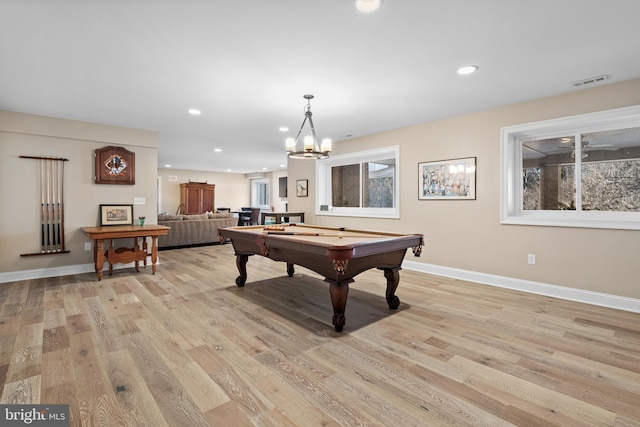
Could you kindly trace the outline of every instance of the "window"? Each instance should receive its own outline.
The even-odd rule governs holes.
[[[266,179],[251,179],[251,198],[252,206],[261,208],[262,209],[270,209],[269,186],[269,181]]]
[[[398,185],[398,168],[399,148],[395,146],[386,148],[334,156],[327,159],[319,160],[317,166],[317,187],[318,202],[316,214],[324,215],[382,217],[399,218]]]
[[[631,107],[511,127],[502,129],[502,167],[501,222],[507,224],[518,224],[607,228],[640,229],[640,106]]]

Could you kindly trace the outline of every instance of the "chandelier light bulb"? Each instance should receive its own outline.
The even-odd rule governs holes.
[[[287,152],[291,152],[295,151],[295,139],[290,137],[291,138],[286,138],[285,143]]]
[[[332,147],[332,140],[328,138],[324,138],[322,141],[321,147],[321,151],[324,153],[327,153],[331,151]]]
[[[314,141],[313,136],[309,135],[308,135],[304,137],[304,150],[307,151],[313,151],[314,145]]]

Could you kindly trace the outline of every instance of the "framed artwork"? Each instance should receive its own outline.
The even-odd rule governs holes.
[[[296,196],[299,197],[307,197],[308,195],[308,180],[304,179],[300,180],[296,180]]]
[[[418,163],[418,178],[419,200],[476,200],[476,157],[465,158],[428,162]]]
[[[100,204],[100,226],[123,225],[133,225],[133,205],[122,205]]]
[[[112,184],[135,185],[135,153],[131,152],[123,147],[108,146],[103,148],[95,150],[95,184]]]

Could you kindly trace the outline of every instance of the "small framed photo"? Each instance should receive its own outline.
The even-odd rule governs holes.
[[[133,205],[114,205],[100,204],[100,226],[123,225],[133,225]]]
[[[476,200],[476,157],[465,158],[418,163],[419,172],[418,176],[419,200]]]
[[[308,195],[308,180],[304,179],[300,180],[296,180],[296,193],[297,197],[307,197]]]

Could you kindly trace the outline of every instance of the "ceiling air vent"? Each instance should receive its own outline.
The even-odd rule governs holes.
[[[601,75],[599,76],[593,77],[577,81],[571,82],[572,86],[577,87],[578,87],[590,84],[599,83],[603,81],[608,79],[610,77],[607,75]]]

